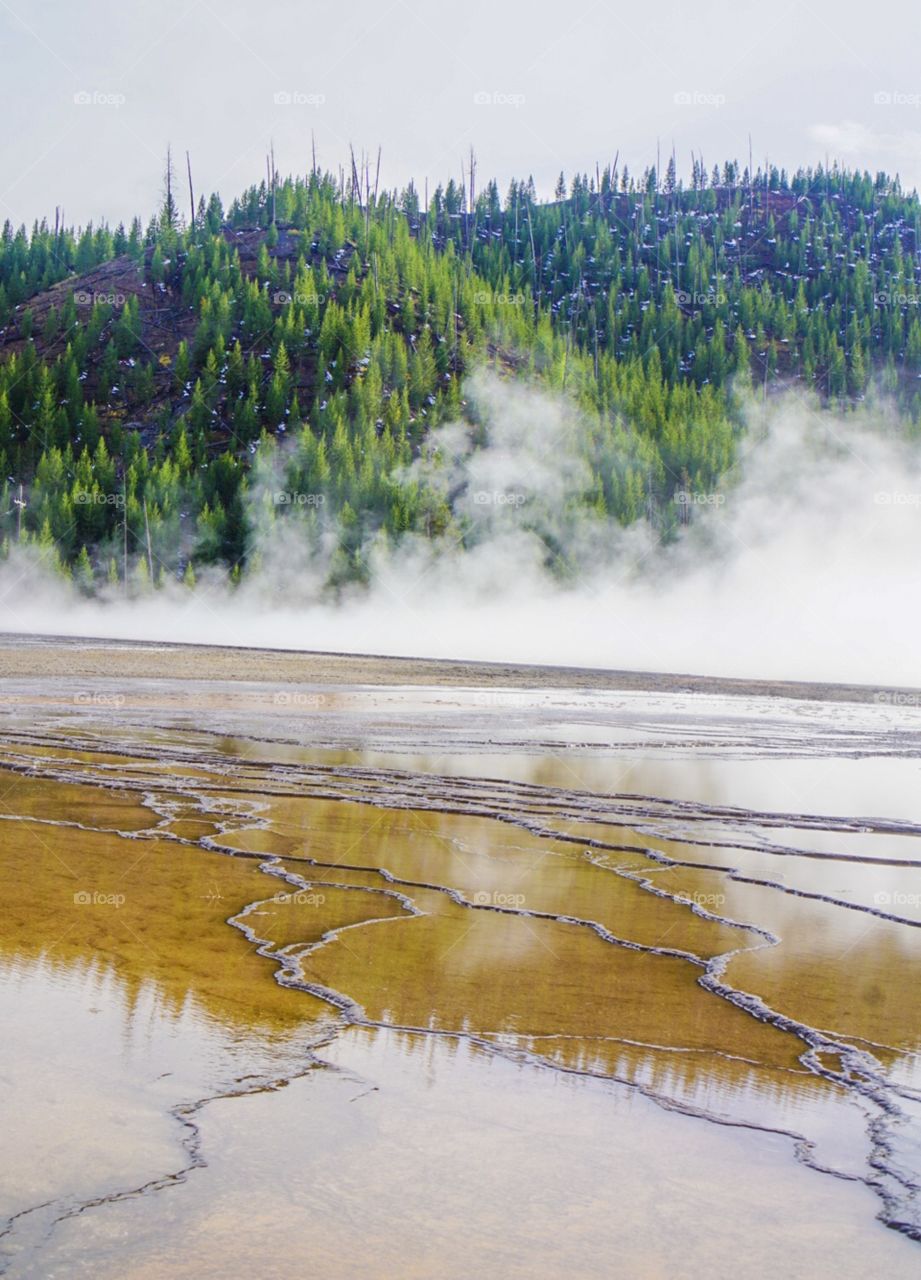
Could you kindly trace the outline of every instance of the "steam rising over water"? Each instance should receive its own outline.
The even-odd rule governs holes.
[[[256,469],[252,489],[253,549],[259,569],[235,589],[218,577],[203,577],[193,592],[177,586],[143,599],[87,601],[14,555],[0,581],[0,626],[7,630],[284,648],[691,672],[717,675],[921,685],[917,648],[921,464],[893,413],[878,404],[844,416],[817,411],[795,396],[751,408],[739,462],[718,493],[681,495],[691,519],[671,543],[646,520],[626,530],[577,502],[589,478],[578,415],[568,400],[481,374],[469,386],[489,439],[475,449],[465,423],[438,429],[433,450],[413,464],[413,474],[444,493],[468,528],[466,540],[407,538],[397,546],[374,537],[362,548],[371,583],[332,600],[323,588],[336,540],[335,513],[294,506],[279,516],[270,494],[283,486],[282,473]]]

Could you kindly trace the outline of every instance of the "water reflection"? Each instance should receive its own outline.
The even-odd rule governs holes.
[[[915,1178],[913,1103],[895,1088],[913,1079],[921,1052],[921,952],[914,927],[861,909],[918,889],[919,835],[895,821],[914,818],[916,760],[651,758],[529,753],[389,755],[121,725],[75,721],[13,734],[0,747],[0,867],[6,888],[0,927],[0,1002],[24,1035],[4,1044],[1,1070],[22,1103],[10,1134],[2,1214],[30,1209],[3,1242],[18,1264],[66,1267],[68,1274],[117,1275],[111,1239],[128,1228],[138,1245],[132,1275],[157,1275],[164,1231],[181,1243],[188,1274],[227,1274],[235,1214],[248,1205],[255,1252],[236,1236],[236,1265],[253,1265],[272,1238],[269,1274],[288,1274],[307,1245],[327,1274],[457,1274],[451,1254],[466,1231],[469,1258],[503,1258],[509,1274],[559,1275],[561,1256],[582,1275],[609,1274],[611,1249],[639,1274],[697,1275],[714,1267],[716,1237],[703,1225],[720,1205],[720,1239],[754,1240],[737,1274],[820,1272],[909,1274],[918,1247],[873,1222],[881,1203],[907,1220],[914,1211],[897,1177]],[[573,1229],[562,1255],[535,1205],[563,1212]],[[208,1126],[207,1170],[189,1145],[190,1115]],[[766,1223],[757,1203],[768,1192],[784,1205],[785,1232]],[[188,1169],[180,1194],[121,1197],[142,1185],[163,1186]],[[268,1088],[259,1094],[184,1112],[206,1096]],[[663,1181],[681,1230],[661,1232]],[[401,1211],[408,1190],[419,1210],[409,1228]],[[97,1198],[95,1212],[67,1218],[74,1206]],[[290,1237],[274,1239],[286,1213]]]

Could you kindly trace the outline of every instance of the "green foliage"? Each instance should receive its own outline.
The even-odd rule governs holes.
[[[792,378],[835,402],[863,396],[876,380],[914,412],[921,353],[918,198],[883,176],[823,170],[749,175],[732,162],[710,176],[697,164],[686,187],[670,162],[665,173],[560,176],[554,201],[540,204],[531,181],[513,181],[504,201],[490,182],[469,209],[467,193],[452,181],[422,209],[415,188],[374,196],[366,209],[328,174],[281,181],[273,199],[265,184],[248,189],[225,213],[217,196],[201,202],[191,233],[168,201],[148,228],[2,229],[0,255],[0,546],[21,536],[87,593],[100,584],[147,591],[166,571],[192,586],[198,565],[223,564],[236,581],[248,562],[253,461],[283,475],[283,486],[306,504],[312,529],[337,518],[332,584],[363,580],[366,539],[391,544],[407,533],[457,537],[451,502],[409,478],[409,467],[444,422],[464,418],[463,378],[478,361],[564,394],[578,404],[590,481],[580,501],[623,524],[648,517],[668,536],[677,521],[676,493],[712,489],[736,460],[740,396]],[[80,298],[61,282],[114,260],[140,273],[127,296]]]

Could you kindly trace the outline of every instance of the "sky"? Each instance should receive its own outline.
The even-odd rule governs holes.
[[[690,173],[692,151],[710,167],[729,158],[764,160],[790,169],[836,159],[846,166],[900,173],[904,187],[921,186],[921,7],[906,0],[756,2],[745,0],[659,0],[654,6],[605,0],[475,0],[443,6],[414,0],[163,0],[133,5],[119,0],[0,0],[0,220],[29,224],[62,206],[67,223],[149,217],[159,203],[167,145],[183,167],[189,150],[197,195],[218,190],[226,202],[263,176],[270,142],[281,174],[307,171],[314,132],[320,165],[333,170],[348,162],[349,145],[381,157],[381,185],[402,188],[411,177],[420,189],[461,176],[462,159],[475,148],[479,185],[496,176],[503,194],[511,178],[533,175],[540,195],[550,196],[559,173],[591,172],[616,156],[636,172],[675,149],[680,173]]]

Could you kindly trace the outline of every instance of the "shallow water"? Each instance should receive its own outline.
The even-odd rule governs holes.
[[[123,683],[116,702],[44,688],[39,703],[11,680],[0,729],[0,1011],[0,1079],[15,1101],[0,1163],[0,1258],[11,1276],[292,1275],[308,1265],[334,1276],[468,1275],[483,1268],[513,1275],[915,1275],[921,1258],[921,831],[918,716],[914,709],[686,695],[509,695],[422,690],[274,691]]]

